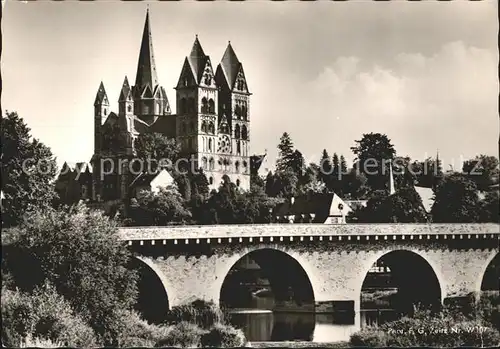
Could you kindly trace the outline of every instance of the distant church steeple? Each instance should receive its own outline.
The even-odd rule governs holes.
[[[148,8],[146,15],[140,51],[138,63],[136,79],[135,84],[136,87],[142,90],[145,86],[149,85],[152,92],[158,84],[158,80],[154,56],[150,23],[149,16],[149,10]]]

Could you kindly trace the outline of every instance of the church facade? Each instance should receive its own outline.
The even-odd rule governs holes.
[[[174,138],[179,145],[183,162],[188,163],[191,169],[202,169],[208,179],[210,189],[218,189],[224,175],[243,190],[248,190],[250,186],[250,157],[249,153],[250,139],[249,129],[250,119],[250,93],[247,84],[243,67],[229,42],[221,60],[214,69],[211,59],[204,51],[197,36],[189,54],[185,57],[175,91],[176,105],[175,114],[171,109],[166,91],[159,83],[153,48],[149,11],[146,16],[136,75],[135,83],[132,87],[125,76],[118,102],[118,112],[113,112],[103,83],[100,84],[94,103],[94,154],[91,161],[92,169],[92,182],[90,190],[94,201],[102,201],[122,199],[127,197],[130,185],[138,174],[134,169],[135,142],[141,133],[160,133],[170,138]]]

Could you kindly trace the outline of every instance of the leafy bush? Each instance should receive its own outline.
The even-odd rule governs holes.
[[[373,328],[369,328],[367,329],[363,329],[351,335],[350,340],[350,345],[356,347],[387,347],[387,338],[386,333],[379,329]]]
[[[171,326],[165,336],[157,342],[156,347],[180,347],[184,348],[191,347],[199,347],[201,343],[201,336],[207,332],[194,324],[186,322],[181,322],[177,324],[172,326]]]
[[[233,327],[228,325],[216,324],[209,332],[201,336],[201,343],[202,347],[216,347],[225,348],[240,347],[245,346],[246,342],[247,342],[244,334],[242,330]]]
[[[12,246],[24,258],[23,263],[13,263],[9,264],[16,285],[23,285],[35,286],[47,280],[54,284],[58,292],[69,301],[73,309],[89,323],[99,337],[105,339],[104,345],[116,345],[116,332],[110,325],[114,323],[115,313],[122,309],[131,309],[137,294],[136,280],[138,275],[126,268],[130,253],[118,237],[115,223],[98,212],[89,212],[84,206],[80,205],[68,212],[51,210],[43,213],[34,212],[27,214],[25,220],[19,228]],[[28,272],[35,271],[27,275],[26,262],[30,265]]]
[[[1,305],[2,321],[2,342],[8,346],[19,346],[24,342],[35,339],[44,340],[49,340],[55,343],[61,343],[65,346],[78,347],[91,347],[96,345],[94,332],[84,321],[81,317],[75,315],[70,305],[63,297],[58,294],[52,286],[46,285],[44,288],[36,289],[32,295],[16,291],[2,289],[2,301]]]
[[[54,342],[49,339],[45,339],[36,337],[34,338],[30,335],[29,335],[21,342],[20,347],[23,348],[34,348],[32,347],[41,348],[57,348],[64,347],[64,344],[60,342]]]
[[[225,323],[225,316],[223,312],[215,303],[202,300],[196,300],[191,303],[173,307],[167,314],[167,322],[174,324],[182,322],[187,322],[195,324],[204,329],[208,329],[218,323]]]
[[[469,318],[465,315],[461,315],[453,314],[446,310],[436,314],[429,311],[416,310],[412,317],[404,317],[398,320],[384,324],[378,328],[367,328],[352,335],[350,339],[350,344],[354,346],[386,346],[409,347],[419,346],[440,347],[450,347],[473,346],[475,347],[496,346],[500,345],[500,335],[498,330],[488,324],[480,318]]]
[[[115,321],[110,327],[116,330],[117,346],[122,347],[153,347],[158,341],[166,336],[169,330],[169,328],[165,326],[159,326],[150,324],[141,318],[138,313],[128,310],[122,310],[116,314]]]

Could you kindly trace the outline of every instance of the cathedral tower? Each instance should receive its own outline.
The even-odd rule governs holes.
[[[250,137],[249,132],[250,114],[249,109],[251,92],[249,92],[242,64],[237,57],[230,42],[229,42],[220,64],[218,65],[215,78],[219,89],[218,103],[219,107],[219,129],[224,131],[226,122],[230,133],[231,145],[230,153],[231,159],[230,170],[228,174],[232,181],[247,191],[250,187],[250,166],[249,147]],[[219,137],[218,147],[221,151],[225,144],[223,136]]]
[[[176,121],[176,138],[181,147],[181,151],[184,155],[193,159],[195,163],[195,168],[202,168],[207,176],[210,186],[215,185],[216,159],[218,112],[217,108],[218,92],[214,77],[214,73],[209,56],[205,54],[197,36],[196,37],[189,55],[185,58],[176,89],[177,112]]]
[[[132,89],[134,104],[134,114],[147,123],[152,124],[160,117],[171,113],[165,89],[159,84],[154,56],[152,38],[149,15],[149,10],[147,10],[140,50],[135,84]]]

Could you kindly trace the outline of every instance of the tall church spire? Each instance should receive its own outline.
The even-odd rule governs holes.
[[[148,8],[146,15],[140,51],[135,85],[137,87],[142,88],[148,84],[153,91],[158,84],[158,80],[155,63],[153,49],[152,38],[149,15],[149,10]]]
[[[229,42],[221,61],[221,65],[227,81],[229,88],[232,88],[235,82],[238,71],[240,67],[240,63],[234,51],[230,42]]]
[[[197,35],[196,35],[191,52],[188,58],[191,67],[195,78],[197,83],[199,83],[203,70],[205,66],[207,57],[204,52]]]

